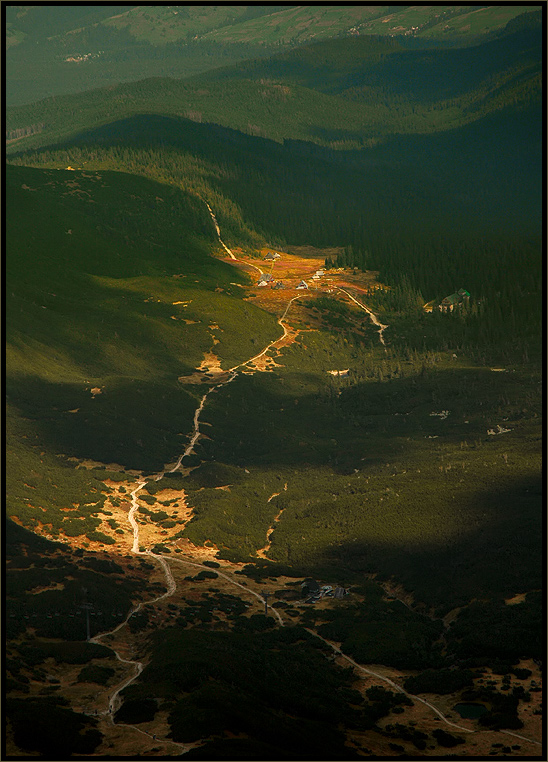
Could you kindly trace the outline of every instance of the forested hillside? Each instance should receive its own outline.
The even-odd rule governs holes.
[[[43,498],[61,504],[79,479],[68,470],[60,483],[54,476],[68,464],[55,462],[58,453],[154,470],[176,454],[182,437],[191,424],[196,395],[178,386],[177,377],[196,368],[212,340],[208,324],[217,321],[225,333],[216,353],[230,364],[253,352],[254,341],[240,334],[239,323],[256,315],[255,336],[276,336],[275,320],[241,300],[241,290],[229,283],[243,280],[232,269],[207,255],[214,231],[204,204],[175,189],[118,173],[88,173],[76,180],[71,172],[56,172],[8,167],[8,243],[11,254],[6,268],[10,284],[7,312],[9,329],[7,394],[15,460],[10,462],[10,513],[25,521],[34,514],[25,501],[24,472],[32,467],[41,481],[37,450],[46,447],[53,482],[61,484],[59,495],[49,484]],[[178,417],[171,416],[174,404],[178,410]],[[63,517],[50,517],[55,524]]]
[[[194,37],[224,24],[275,12],[276,6],[237,7],[233,10],[220,6],[167,7],[114,5],[96,6],[78,4],[63,7],[40,5],[6,7],[6,39],[8,66],[7,101],[10,105],[28,103],[48,96],[74,93],[104,85],[141,79],[145,69],[149,75],[186,77],[246,58],[270,54],[271,47],[247,42],[232,44],[199,41]]]
[[[123,120],[82,134],[67,144],[13,156],[12,162],[50,167],[79,167],[133,171],[164,182],[180,184],[209,201],[216,210],[227,241],[251,246],[264,238],[284,244],[346,247],[336,264],[379,270],[384,282],[412,289],[406,298],[412,306],[422,297],[424,301],[451,292],[457,282],[463,284],[482,301],[482,317],[473,331],[469,325],[461,340],[466,342],[529,341],[524,337],[539,330],[541,177],[535,170],[541,157],[541,129],[538,111],[531,108],[494,114],[468,126],[433,136],[400,136],[370,149],[338,151],[295,141],[276,142],[182,119],[146,116]]]
[[[239,77],[256,80],[266,77],[273,77],[331,94],[342,94],[351,99],[384,101],[391,96],[405,102],[434,103],[464,96],[489,83],[500,84],[512,78],[522,80],[534,73],[540,73],[541,18],[539,13],[527,15],[528,24],[509,33],[470,47],[426,50],[407,50],[405,41],[398,37],[367,36],[320,42],[276,55],[266,60],[248,61],[208,75],[206,79]]]

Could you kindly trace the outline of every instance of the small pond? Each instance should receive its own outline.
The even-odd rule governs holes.
[[[481,704],[475,703],[459,703],[452,708],[464,719],[477,719],[488,711],[487,707]]]

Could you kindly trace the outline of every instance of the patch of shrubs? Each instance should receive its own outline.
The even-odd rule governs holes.
[[[431,669],[423,672],[418,675],[407,678],[404,683],[405,690],[412,694],[431,693],[443,695],[453,693],[473,684],[473,674],[470,670],[450,669]]]
[[[115,723],[139,724],[145,722],[149,722],[153,720],[158,709],[156,700],[149,698],[144,698],[140,699],[126,699],[114,716]]]
[[[81,641],[48,642],[44,641],[32,640],[25,644],[20,646],[19,652],[23,661],[30,666],[44,662],[47,658],[52,657],[57,663],[78,664],[84,664],[96,658],[113,658],[114,654],[112,650],[103,645]]]
[[[254,614],[249,617],[241,616],[236,619],[234,629],[235,632],[247,633],[260,632],[271,629],[277,625],[277,621],[274,617],[266,616],[262,614]]]
[[[97,665],[88,665],[81,670],[77,678],[77,682],[90,683],[95,683],[101,685],[106,685],[111,677],[115,674],[115,670],[111,668]]]
[[[119,574],[123,573],[123,568],[113,561],[105,559],[99,559],[92,556],[82,559],[82,564],[100,573],[106,574],[119,573]]]
[[[381,686],[373,686],[366,691],[367,703],[362,707],[357,722],[356,727],[363,730],[373,728],[379,719],[388,715],[390,712],[399,713],[403,712],[403,706],[413,706],[412,700],[403,693],[395,693],[386,689]]]
[[[409,741],[418,749],[423,751],[426,747],[426,740],[429,735],[417,730],[411,726],[407,726],[397,723],[397,724],[385,726],[384,733],[392,737],[401,738]]]
[[[448,748],[451,748],[460,744],[465,743],[464,739],[460,737],[454,736],[452,734],[448,733],[442,729],[437,729],[432,732],[432,736],[436,739],[438,745]]]
[[[101,543],[107,545],[112,545],[116,543],[115,539],[101,532],[96,531],[86,533],[86,537],[90,540]]]
[[[207,571],[207,570],[200,571],[195,577],[189,576],[185,577],[185,580],[192,581],[202,581],[206,579],[214,579],[218,578],[218,574],[214,572]]]
[[[14,740],[17,746],[27,752],[38,752],[40,756],[51,759],[67,759],[74,755],[91,755],[103,739],[102,733],[96,729],[97,720],[72,711],[66,705],[67,701],[56,696],[39,699],[8,699],[4,704],[4,708],[13,728]]]
[[[217,462],[211,462],[202,464],[191,472],[187,478],[185,486],[188,489],[213,488],[221,486],[239,484],[243,479],[244,474],[243,469]]]
[[[124,481],[127,477],[123,472],[104,470],[101,475],[101,478],[107,479],[111,481],[118,482]],[[125,487],[124,490],[125,492]]]
[[[258,582],[267,578],[276,578],[279,576],[293,576],[296,572],[282,564],[265,561],[266,562],[248,563],[240,570],[238,570],[234,573],[247,576],[252,579]],[[231,560],[224,553],[221,557],[219,553],[219,557],[227,558],[227,560]],[[248,559],[242,557],[243,562]],[[294,584],[300,584],[300,580]]]
[[[159,554],[166,553],[170,553],[171,551],[168,547],[163,544],[159,543],[158,543],[153,546],[152,551],[154,553]]]
[[[186,487],[185,479],[180,474],[174,473],[167,473],[157,482],[153,483],[156,487],[156,491],[152,492],[155,488],[150,489],[150,483],[148,483],[146,488],[149,493],[154,494],[158,491],[166,489],[178,490],[182,490]]]
[[[513,668],[512,672],[516,678],[520,680],[524,680],[531,676],[532,672],[531,670],[523,668]]]

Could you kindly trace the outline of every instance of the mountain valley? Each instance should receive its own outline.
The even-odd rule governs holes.
[[[175,24],[179,6],[85,6],[45,18],[30,6],[12,7],[12,51],[23,50],[39,32],[30,22],[42,19],[45,33],[65,47],[67,35],[125,35],[145,50],[198,34],[200,44],[242,46],[237,57],[179,78],[154,77],[72,90],[50,71],[52,97],[22,101],[7,109],[6,248],[6,758],[177,757],[188,759],[301,759],[542,757],[543,604],[542,543],[542,155],[541,10],[536,6],[493,6],[485,26],[466,37],[473,6],[447,6],[443,36],[427,6],[365,6],[367,18],[350,6],[229,6],[191,6]],[[311,13],[330,33],[308,38]]]

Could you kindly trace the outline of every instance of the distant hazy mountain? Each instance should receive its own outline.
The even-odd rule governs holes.
[[[485,38],[481,44],[457,48],[408,49],[399,38],[372,36],[326,40],[280,52],[268,58],[244,61],[187,79],[150,78],[72,95],[57,96],[24,106],[8,108],[6,123],[8,140],[17,140],[8,151],[39,147],[77,136],[79,132],[141,113],[183,116],[195,121],[219,124],[248,133],[277,140],[294,139],[311,141],[337,148],[357,148],[376,144],[395,134],[428,134],[461,127],[494,112],[510,108],[525,109],[541,101],[542,30],[539,14],[526,14],[508,25],[502,32]]]
[[[156,76],[186,77],[245,59],[271,55],[275,52],[315,41],[347,36],[381,35],[401,40],[406,46],[468,45],[500,30],[510,21],[538,8],[523,5],[479,6],[436,6],[345,5],[316,6],[208,5],[174,6],[76,5],[45,5],[11,6],[6,8],[7,104],[23,104],[48,96],[85,90],[104,85]]]

